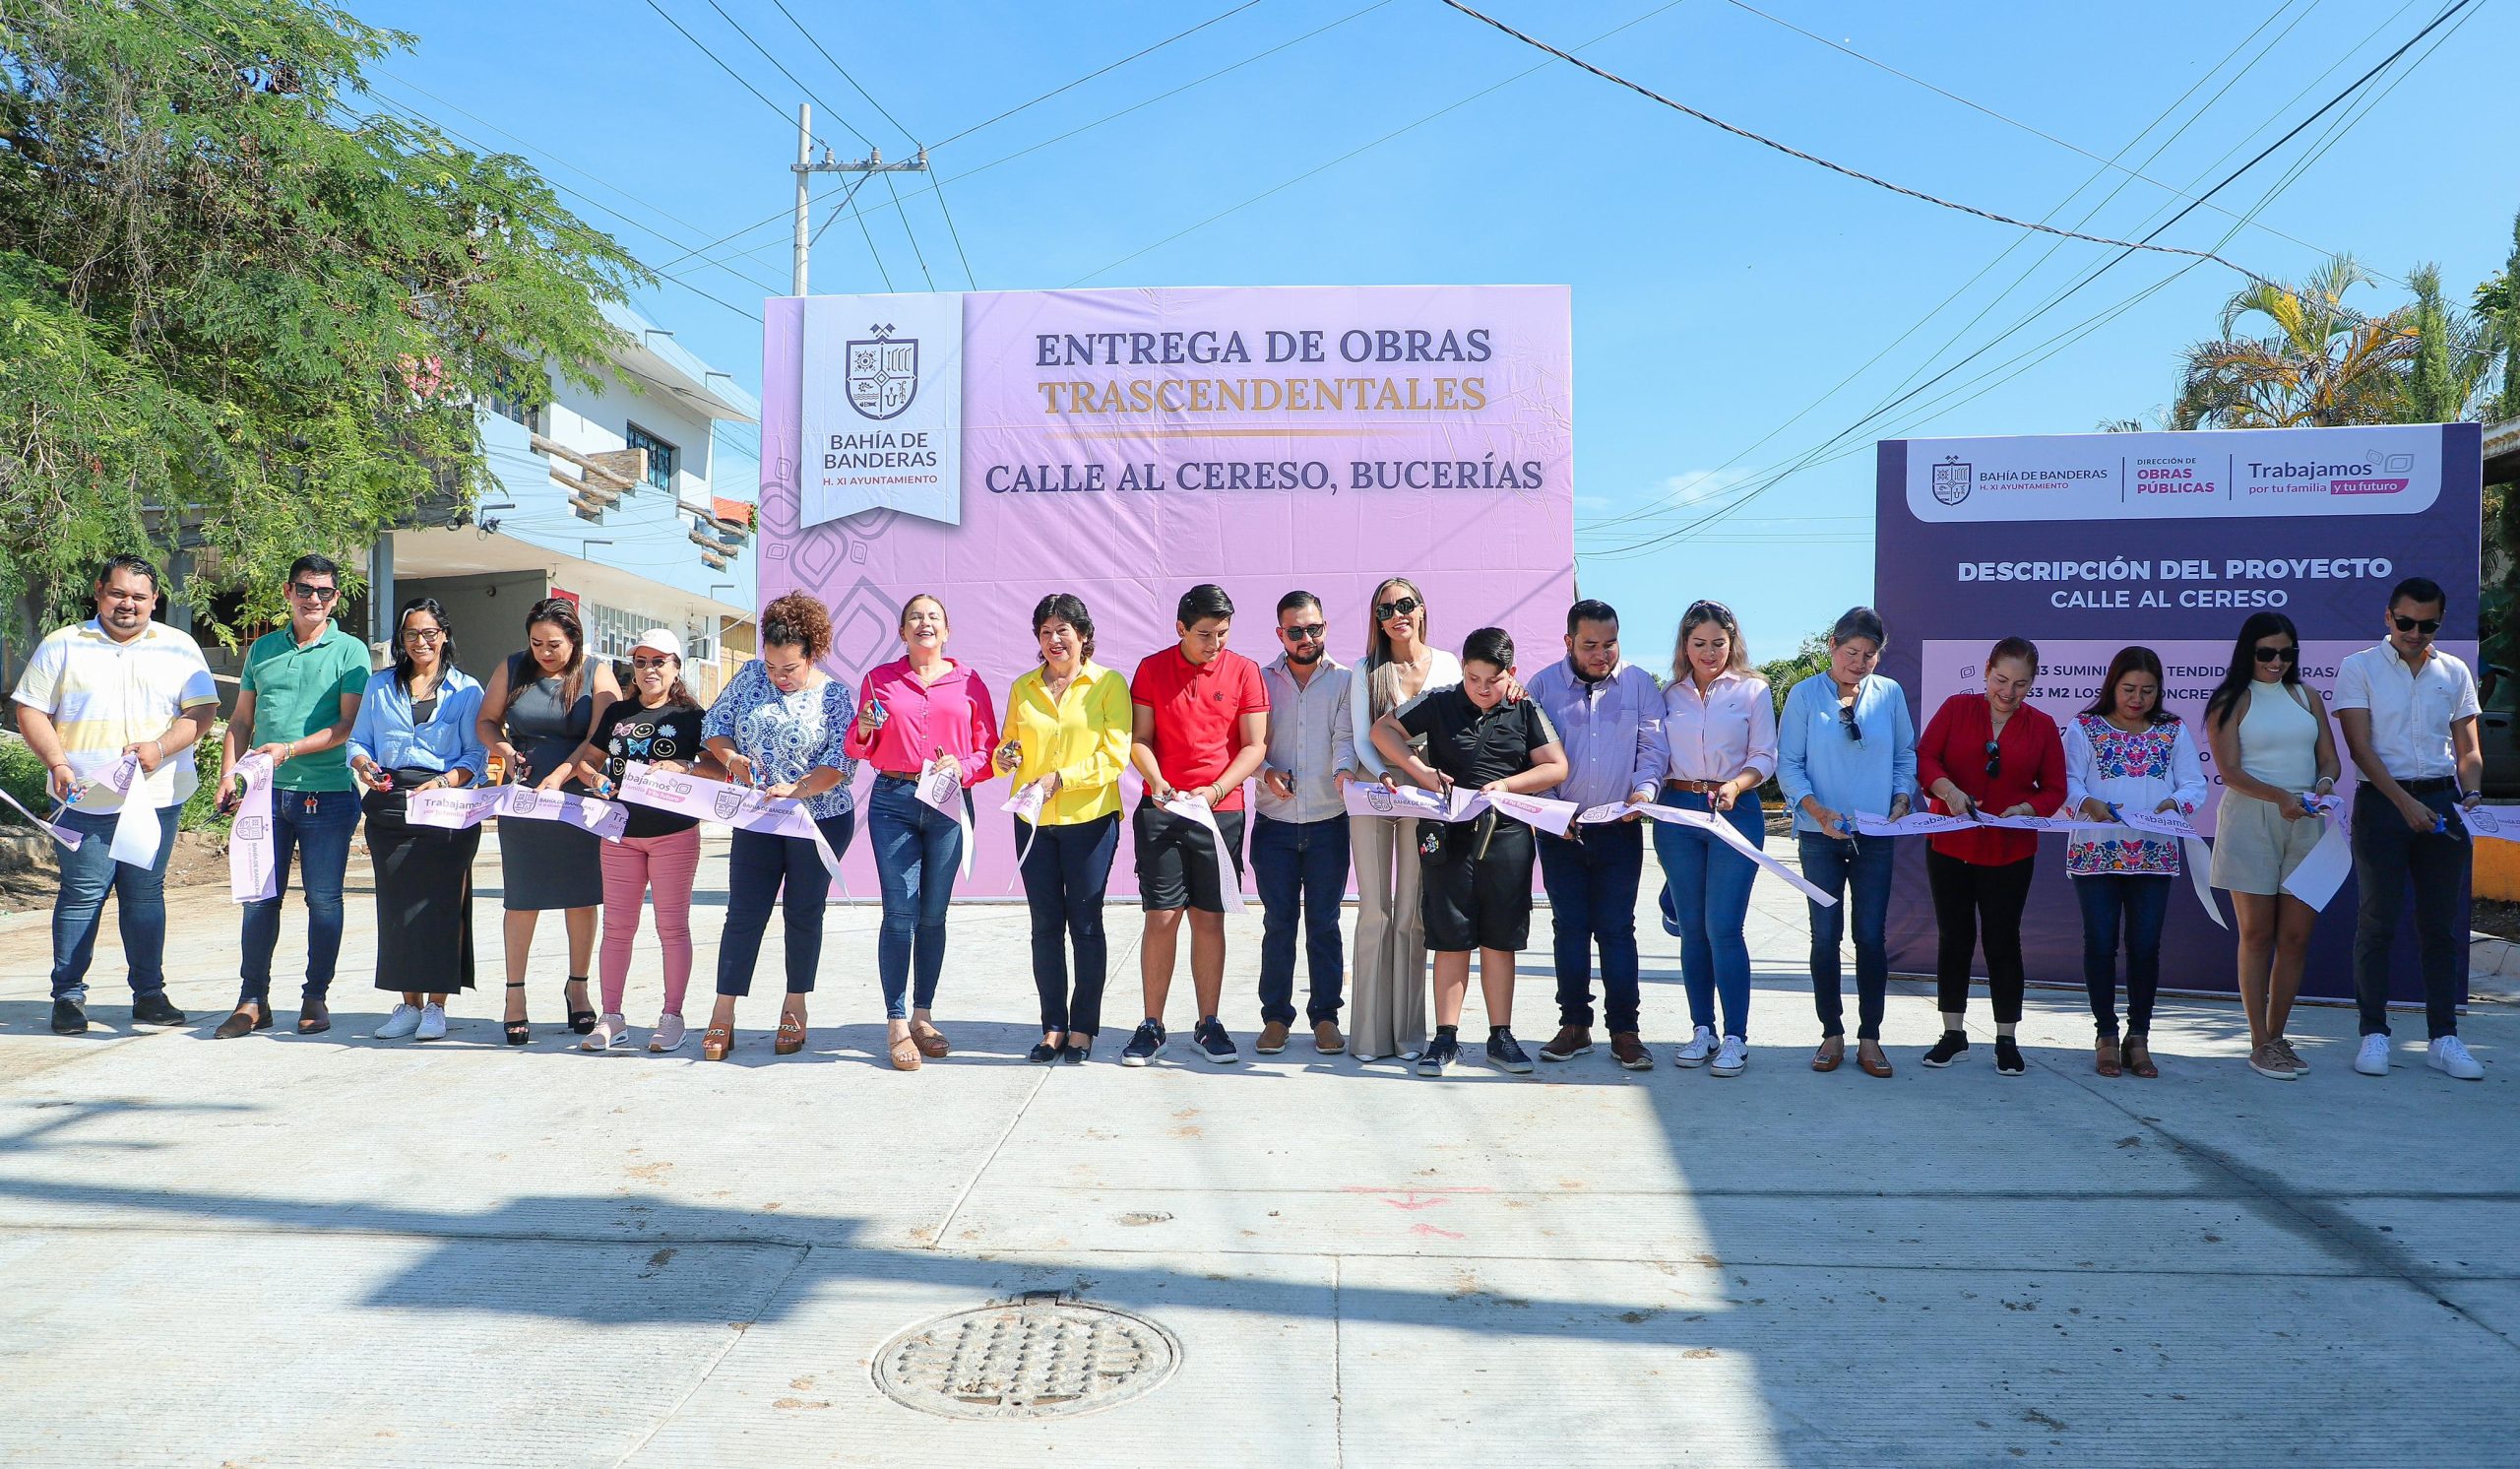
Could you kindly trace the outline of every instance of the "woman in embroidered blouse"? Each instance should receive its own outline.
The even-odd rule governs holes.
[[[788,593],[762,609],[760,657],[745,666],[710,709],[703,725],[704,746],[726,770],[730,782],[803,803],[836,858],[845,853],[853,831],[855,806],[848,785],[854,769],[844,745],[855,703],[849,684],[816,667],[831,646],[828,608],[809,594]],[[736,999],[747,993],[773,903],[784,909],[787,990],[774,1049],[777,1055],[800,1052],[806,1037],[805,997],[814,988],[830,877],[812,841],[736,829],[729,854],[727,910],[721,936],[717,1003],[703,1041],[703,1059],[722,1060],[734,1045],[733,1020]]]
[[[2096,1024],[2095,1067],[2102,1076],[2158,1076],[2147,1044],[2159,980],[2161,934],[2174,890],[2184,867],[2177,838],[2076,831],[2067,840],[2067,868],[2084,917],[2084,977]],[[2112,822],[2125,812],[2193,814],[2207,793],[2195,739],[2184,722],[2162,707],[2163,671],[2154,650],[2132,645],[2115,654],[2097,697],[2064,731],[2067,804],[2088,821]],[[2127,1002],[2122,1049],[2115,997],[2120,927],[2124,935]]]
[[[1968,1050],[1965,1022],[1973,956],[1983,942],[1990,1002],[1996,1023],[1995,1064],[1998,1075],[2022,1075],[2027,1070],[2015,1038],[2026,989],[2020,926],[2039,846],[2035,831],[1983,827],[1932,835],[1925,863],[1938,926],[1937,996],[1945,1027],[1942,1039],[1922,1058],[1926,1067],[1944,1067]],[[1955,815],[2052,816],[2064,803],[2066,777],[2060,735],[2052,718],[2025,702],[2039,671],[2038,649],[2026,639],[2006,638],[1993,645],[1984,663],[1984,693],[1954,693],[1937,709],[1918,741],[1917,778],[1938,813]]]
[[[1701,601],[1690,605],[1679,624],[1670,682],[1666,691],[1665,737],[1670,752],[1662,799],[1672,807],[1717,813],[1755,847],[1764,847],[1765,821],[1758,789],[1777,769],[1776,713],[1769,685],[1749,665],[1744,638],[1732,611],[1719,602]],[[1714,1076],[1736,1076],[1746,1065],[1746,1027],[1751,968],[1743,929],[1757,865],[1705,831],[1659,821],[1652,832],[1656,855],[1667,880],[1661,906],[1666,929],[1682,940],[1682,970],[1693,1022],[1693,1038],[1674,1053],[1674,1063],[1685,1068],[1706,1065]],[[1720,1043],[1715,1028],[1720,994],[1723,1024]]]
[[[896,1069],[918,1070],[922,1059],[948,1055],[949,1041],[932,1023],[931,1009],[944,959],[947,914],[962,854],[963,832],[970,808],[969,788],[990,778],[997,720],[987,687],[976,671],[944,655],[949,623],[941,600],[921,593],[904,605],[899,628],[906,656],[871,670],[864,680],[863,701],[846,738],[849,754],[867,761],[877,773],[868,803],[868,824],[877,862],[883,914],[878,942],[878,976],[887,1010],[889,1058]],[[963,816],[945,814],[919,797],[919,779],[930,764],[950,765],[960,788]]]

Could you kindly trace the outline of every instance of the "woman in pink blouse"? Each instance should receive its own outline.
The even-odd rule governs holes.
[[[950,1053],[947,1039],[932,1023],[931,1008],[944,957],[946,917],[961,857],[970,807],[969,788],[990,778],[998,728],[988,690],[977,675],[944,655],[949,623],[940,600],[922,593],[904,606],[900,627],[907,655],[866,674],[857,719],[850,726],[845,750],[878,772],[868,806],[868,826],[878,869],[883,914],[878,945],[879,976],[887,1008],[889,1054],[896,1069],[911,1070]],[[953,781],[963,809],[960,815],[940,810],[919,797],[921,776]]]
[[[1720,814],[1753,846],[1764,847],[1765,825],[1758,788],[1774,773],[1777,757],[1775,711],[1768,683],[1751,667],[1736,618],[1724,604],[1701,600],[1688,608],[1680,621],[1664,726],[1670,755],[1661,798],[1667,805]],[[1715,1076],[1735,1076],[1745,1067],[1750,966],[1743,928],[1757,865],[1707,831],[1656,822],[1653,843],[1667,881],[1661,904],[1666,929],[1682,940],[1682,969],[1693,1021],[1693,1038],[1673,1055],[1681,1067],[1707,1065]],[[1719,995],[1723,1022],[1720,1042],[1715,1028]]]

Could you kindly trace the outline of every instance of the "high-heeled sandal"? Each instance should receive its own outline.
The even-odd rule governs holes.
[[[806,1028],[802,1020],[790,1012],[782,1012],[774,1044],[774,1054],[785,1055],[797,1054],[803,1049],[806,1039]]]
[[[2105,1077],[2116,1077],[2122,1075],[2122,1068],[2119,1040],[2115,1036],[2102,1035],[2097,1038],[2095,1044],[2095,1068],[2098,1075]]]
[[[890,1060],[893,1067],[901,1071],[915,1071],[922,1065],[919,1050],[910,1036],[906,1035],[891,1041],[889,1048]]]
[[[2160,1073],[2149,1053],[2148,1037],[2130,1036],[2124,1041],[2123,1055],[2125,1069],[2137,1078],[2156,1079]]]
[[[508,1046],[524,1046],[531,1040],[530,1022],[525,1019],[503,1020],[504,1039]],[[527,988],[524,982],[507,982],[508,990],[522,990]]]
[[[712,1024],[705,1031],[701,1050],[702,1059],[712,1061],[724,1060],[734,1045],[734,1032],[731,1026],[721,1026]]]
[[[592,1034],[599,1017],[595,1009],[581,1009],[569,1006],[564,988],[564,1006],[568,1006],[567,1011],[569,1028],[574,1032],[581,1035]],[[587,976],[574,976],[565,981],[567,985],[584,985],[590,982]]]

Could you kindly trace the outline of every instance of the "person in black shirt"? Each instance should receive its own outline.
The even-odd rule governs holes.
[[[1458,1028],[1468,984],[1471,949],[1479,950],[1482,993],[1490,1022],[1485,1060],[1511,1073],[1529,1073],[1533,1066],[1509,1030],[1517,952],[1528,941],[1535,850],[1530,827],[1491,808],[1468,823],[1420,822],[1421,907],[1426,941],[1433,954],[1436,1038],[1419,1056],[1419,1074],[1434,1075],[1460,1058]],[[1375,723],[1372,737],[1384,758],[1421,787],[1441,793],[1459,787],[1497,793],[1532,794],[1549,790],[1565,779],[1569,767],[1554,731],[1537,701],[1505,699],[1515,661],[1513,641],[1502,628],[1485,627],[1469,634],[1462,649],[1463,683],[1427,693]],[[1426,743],[1422,760],[1410,746],[1421,735]]]
[[[603,928],[600,955],[601,1016],[580,1049],[597,1053],[627,1042],[629,1028],[621,1006],[643,901],[652,895],[663,962],[663,1007],[647,1048],[653,1053],[674,1052],[684,1041],[683,1000],[694,957],[688,915],[701,843],[697,820],[633,802],[622,840],[602,844]],[[681,641],[672,631],[661,628],[645,631],[631,653],[632,692],[608,705],[573,757],[586,784],[600,797],[615,798],[627,765],[638,760],[664,774],[689,773],[706,758],[701,747],[704,713],[682,678]]]

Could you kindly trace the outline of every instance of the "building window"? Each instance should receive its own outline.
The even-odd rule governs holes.
[[[545,431],[544,417],[548,393],[547,379],[542,374],[520,366],[515,372],[500,371],[497,383],[487,401],[492,412],[527,428],[531,433],[539,434]]]
[[[626,661],[640,634],[653,627],[674,628],[678,623],[662,615],[586,600],[581,605],[581,617],[591,656]],[[685,666],[714,662],[717,657],[717,640],[714,630],[696,631],[683,626],[680,635],[685,645]]]
[[[634,423],[626,427],[627,447],[647,450],[647,480],[652,486],[672,493],[678,461],[678,450],[676,446],[645,430]]]

